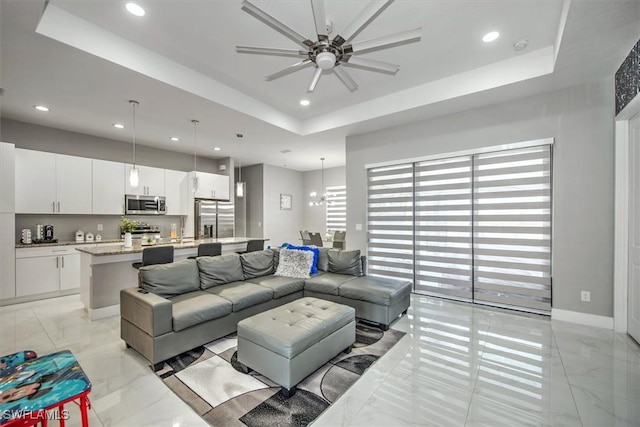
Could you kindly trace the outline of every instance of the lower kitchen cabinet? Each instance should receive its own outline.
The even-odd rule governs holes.
[[[79,289],[80,285],[80,253],[76,251],[75,246],[40,248],[21,248],[16,250],[16,297],[28,296],[68,290]]]

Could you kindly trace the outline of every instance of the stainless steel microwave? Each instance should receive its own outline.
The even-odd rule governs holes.
[[[132,215],[132,214],[151,215],[162,215],[166,214],[166,201],[164,196],[136,195],[125,195],[125,214]]]

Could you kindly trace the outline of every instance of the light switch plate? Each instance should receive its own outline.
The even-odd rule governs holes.
[[[362,224],[356,224],[355,227],[356,231],[362,231],[363,227]]]

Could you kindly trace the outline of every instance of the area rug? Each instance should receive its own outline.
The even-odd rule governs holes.
[[[356,327],[356,342],[351,353],[341,353],[297,385],[297,393],[288,399],[283,396],[278,385],[253,370],[244,375],[236,359],[237,337],[233,334],[182,354],[166,361],[163,367],[156,373],[169,388],[188,404],[208,423],[215,426],[246,426],[253,427],[276,426],[306,426],[314,420],[346,391],[377,360],[393,347],[406,333],[393,330],[383,331],[379,328],[360,320]]]

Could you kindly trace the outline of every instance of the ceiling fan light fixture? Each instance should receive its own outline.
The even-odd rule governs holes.
[[[336,55],[331,52],[322,52],[317,55],[316,59],[316,63],[320,69],[327,70],[331,69],[335,66],[336,60]]]

